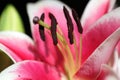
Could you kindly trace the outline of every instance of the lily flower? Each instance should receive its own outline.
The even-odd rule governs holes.
[[[90,27],[86,27],[82,23],[83,27],[81,25],[80,20],[75,10],[74,9],[70,9],[68,6],[61,2],[57,0],[53,0],[49,1],[48,0],[44,0],[38,2],[34,4],[32,3],[28,5],[28,11],[30,19],[32,35],[33,35],[33,40],[26,35],[22,33],[14,32],[0,32],[0,49],[8,55],[8,56],[16,63],[11,66],[7,68],[0,73],[0,79],[5,80],[104,80],[110,76],[112,75],[116,80],[119,80],[119,75],[117,75],[113,69],[112,71],[112,66],[109,65],[109,62],[111,62],[111,57],[114,53],[116,47],[120,39],[120,30],[119,25],[120,27],[119,19],[120,21],[120,16],[119,14],[120,8],[111,11],[111,6],[106,6],[113,3],[113,1],[107,0],[101,0],[97,2],[94,0],[88,4],[98,3],[97,7],[101,9],[104,3],[105,10],[103,8],[103,11],[110,11],[108,13],[104,15],[103,12],[101,14],[96,16],[96,15],[91,16],[92,18],[96,18],[91,22],[89,24]],[[84,19],[83,19],[86,25],[88,21]],[[90,9],[94,7],[90,6],[86,8]],[[115,65],[115,69],[120,67]],[[89,16],[87,20],[91,21]],[[83,18],[87,17],[83,15]],[[85,28],[85,32],[84,33],[84,28]]]

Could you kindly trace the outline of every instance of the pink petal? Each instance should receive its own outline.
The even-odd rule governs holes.
[[[100,72],[96,80],[119,80],[116,74],[117,73],[114,73],[112,69],[108,66],[106,65],[102,65],[101,68]]]
[[[32,27],[32,31],[34,40],[35,40],[36,46],[38,48],[40,55],[40,56],[45,57],[43,58],[47,60],[46,61],[52,64],[56,64],[56,60],[58,65],[59,64],[58,61],[62,62],[60,61],[62,61],[60,55],[60,53],[56,46],[53,45],[53,43],[52,38],[48,32],[50,31],[46,30],[45,30],[46,32],[45,33],[46,37],[45,35],[46,40],[45,42],[41,40],[39,30],[38,28],[40,27],[38,25],[34,25],[32,21],[32,20],[35,15],[37,16],[41,16],[42,13],[45,13],[45,21],[49,26],[51,22],[51,20],[49,18],[48,13],[51,12],[56,18],[58,22],[58,25],[61,29],[69,45],[68,34],[67,36],[68,31],[67,28],[66,19],[63,12],[63,6],[64,6],[68,7],[66,8],[69,9],[70,13],[71,16],[71,12],[69,8],[69,7],[62,3],[56,0],[47,1],[49,0],[43,0],[45,1],[40,1],[35,4],[29,4],[28,7],[28,12],[29,14]],[[75,42],[79,43],[79,39],[77,27],[75,23],[75,21],[73,21],[75,27],[73,28],[75,28],[74,32],[75,34],[75,38],[78,40]],[[70,48],[73,53],[75,53],[75,51],[73,49],[74,46],[72,45],[73,46],[68,45],[72,48]]]
[[[102,64],[106,64],[109,60],[111,56],[114,51],[116,46],[120,39],[120,28],[117,30],[104,41],[92,54],[90,57],[89,55],[89,57],[82,65],[80,69],[77,74],[78,77],[81,77],[91,79],[93,80],[98,74],[100,70]]]
[[[91,25],[95,23],[93,22],[95,22],[101,17],[105,14],[108,13],[109,10],[112,9],[113,5],[114,4],[116,0],[114,0],[114,2],[110,0],[90,0],[84,12],[82,17],[81,22],[84,28],[84,32],[89,28],[90,28]]]
[[[34,61],[30,60],[26,61],[19,62],[7,68],[2,72],[0,74],[0,79],[3,80],[60,80],[60,76],[55,67],[50,66],[41,62]]]
[[[11,55],[10,53],[11,57],[16,58],[12,55],[15,55],[21,59],[23,60],[28,59],[34,59],[34,52],[33,54],[34,50],[34,46],[32,41],[29,37],[22,33],[14,32],[0,32],[0,43],[10,50],[12,53],[16,53]]]
[[[83,34],[83,43],[82,48],[83,48],[82,52],[83,50],[82,55],[83,55],[82,58],[82,62],[84,62],[89,56],[102,42],[111,34],[118,28],[119,28],[120,24],[119,20],[120,22],[120,17],[119,12],[120,14],[120,8],[118,8],[116,9],[113,11],[112,11],[104,16],[100,19],[94,24],[92,25],[90,29],[88,29],[86,33]]]

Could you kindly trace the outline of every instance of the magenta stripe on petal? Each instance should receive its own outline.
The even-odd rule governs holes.
[[[83,48],[82,52],[83,50],[82,55],[83,55],[82,58],[82,62],[84,62],[92,53],[107,37],[113,33],[116,29],[120,27],[120,23],[119,20],[120,22],[120,17],[119,12],[120,14],[120,8],[115,9],[114,11],[112,11],[104,16],[91,26],[91,28],[87,30],[88,31],[84,33],[83,36],[83,43],[82,48]]]

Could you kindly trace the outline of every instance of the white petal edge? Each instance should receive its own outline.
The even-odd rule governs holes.
[[[34,44],[32,38],[31,38],[27,35],[21,32],[11,31],[1,31],[0,34],[0,38],[1,36],[12,37],[12,36],[16,37],[27,40],[28,41],[33,44]]]

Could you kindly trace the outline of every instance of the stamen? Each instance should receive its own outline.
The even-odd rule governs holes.
[[[80,20],[77,13],[74,9],[72,9],[72,13],[73,17],[76,22],[78,28],[78,32],[82,34],[83,30],[82,26],[80,22]]]
[[[57,40],[57,35],[56,30],[57,24],[58,24],[56,19],[54,15],[51,13],[49,13],[49,16],[51,20],[51,29],[50,27],[51,31],[51,32],[53,40],[54,45],[57,45],[58,41]]]
[[[41,39],[44,41],[45,41],[45,37],[44,28],[42,25],[39,25],[39,30]],[[43,13],[40,18],[41,21],[44,21],[44,17],[45,17],[44,13]]]
[[[74,30],[72,20],[70,16],[68,11],[65,6],[63,6],[63,10],[66,18],[67,20],[68,32],[68,36],[70,40],[70,43],[73,44],[73,33],[72,35],[73,31],[73,28]]]
[[[39,20],[39,19],[36,15],[33,19],[33,23],[36,24],[38,24]]]

